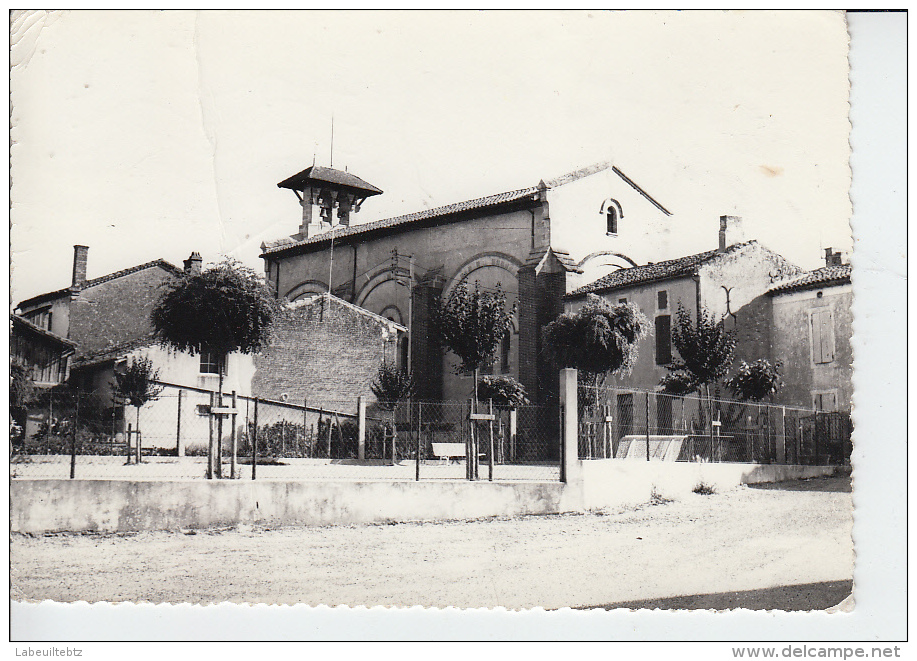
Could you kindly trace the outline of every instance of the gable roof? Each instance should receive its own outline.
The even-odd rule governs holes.
[[[609,161],[603,161],[568,173],[547,181],[540,181],[538,185],[516,190],[504,192],[377,221],[338,228],[299,241],[286,237],[262,245],[262,259],[269,255],[303,253],[323,248],[333,240],[337,241],[349,237],[374,233],[405,230],[413,224],[452,222],[466,218],[477,210],[537,204],[543,190],[562,186],[603,171],[609,169],[665,214],[672,214]],[[308,170],[281,183],[284,187],[296,177],[305,174]]]
[[[851,283],[851,265],[832,265],[813,270],[794,280],[770,289],[767,293],[772,295],[810,289],[846,284]]]
[[[67,354],[73,353],[77,347],[76,343],[38,326],[27,319],[19,315],[11,313],[10,318],[14,329],[18,327],[19,329],[39,336],[51,342],[62,346],[67,352]]]
[[[158,343],[152,332],[142,337],[137,338],[97,350],[89,354],[82,355],[77,358],[71,366],[75,369],[108,362],[124,357],[126,354],[135,349],[152,345]]]
[[[314,305],[322,299],[325,298],[343,307],[351,310],[389,327],[394,327],[396,330],[407,333],[408,329],[400,324],[340,298],[329,293],[319,294],[287,304],[287,309],[294,310],[304,307],[310,307]]]
[[[696,274],[699,267],[721,255],[730,254],[758,242],[753,240],[746,242],[732,245],[722,252],[717,249],[683,257],[614,271],[591,283],[583,286],[566,295],[566,298],[576,298],[591,293],[601,293],[633,285],[647,283]]]
[[[157,267],[161,268],[176,275],[182,275],[184,271],[162,259],[158,259],[149,262],[86,281],[78,289],[71,286],[54,291],[40,294],[20,302],[16,307],[20,309],[26,306],[35,305],[62,297],[78,290],[83,290],[122,277],[147,269]]]

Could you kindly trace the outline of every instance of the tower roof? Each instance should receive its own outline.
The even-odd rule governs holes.
[[[277,184],[278,187],[298,190],[315,185],[322,186],[330,185],[336,187],[347,189],[364,197],[381,194],[382,190],[352,174],[331,168],[314,165],[302,171]]]

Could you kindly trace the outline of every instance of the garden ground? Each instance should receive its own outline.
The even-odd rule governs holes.
[[[853,573],[852,506],[849,477],[836,477],[736,489],[707,496],[693,494],[677,501],[647,503],[639,507],[605,512],[468,521],[273,529],[261,528],[127,534],[60,534],[37,536],[11,536],[11,596],[16,600],[168,602],[206,604],[221,601],[288,604],[367,605],[544,608],[576,607],[745,608],[822,609],[847,597]]]

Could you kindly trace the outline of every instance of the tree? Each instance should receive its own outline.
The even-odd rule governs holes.
[[[596,386],[610,373],[628,373],[632,368],[637,358],[639,341],[647,335],[649,324],[647,319],[633,303],[613,305],[596,295],[588,293],[586,303],[576,312],[563,314],[545,327],[544,338],[548,353],[559,366],[575,368],[583,374],[583,382]]]
[[[725,376],[732,365],[735,347],[735,340],[733,334],[725,329],[724,318],[716,319],[703,308],[699,309],[696,322],[688,310],[679,304],[676,317],[676,323],[672,331],[672,340],[678,352],[678,357],[665,367],[670,372],[660,382],[664,393],[681,396],[704,389],[709,392],[709,386]]]
[[[124,400],[124,402],[136,408],[137,454],[138,464],[140,460],[140,408],[150,401],[156,400],[162,391],[162,387],[157,384],[159,377],[159,370],[154,369],[152,361],[144,357],[137,359],[132,359],[123,371],[115,373],[115,380],[112,384],[114,394]]]
[[[34,402],[36,390],[29,366],[23,361],[14,357],[10,362],[9,408],[10,414],[10,435],[11,443],[17,443],[24,440],[27,408]]]
[[[775,394],[783,384],[780,375],[780,363],[772,364],[765,357],[749,364],[742,360],[736,374],[725,382],[726,386],[731,389],[738,399],[745,401],[761,401]]]
[[[238,352],[248,354],[258,351],[267,341],[271,324],[278,307],[272,292],[254,271],[231,259],[227,259],[199,273],[184,274],[168,286],[153,309],[151,319],[155,334],[162,344],[174,350],[198,354],[212,351],[218,360],[219,388],[218,402],[222,403],[222,392],[226,358],[229,353]],[[212,476],[215,463],[217,476],[222,477],[221,457],[211,438],[209,450],[208,476]],[[222,416],[218,416],[218,439],[222,438]]]
[[[413,380],[410,374],[384,361],[378,369],[377,375],[370,388],[377,400],[379,407],[387,411],[393,411],[397,406],[398,402],[410,398],[414,388]]]
[[[477,401],[479,369],[491,361],[505,333],[510,329],[512,317],[515,313],[515,304],[507,311],[505,296],[499,283],[494,291],[482,291],[476,282],[474,290],[470,290],[464,282],[456,286],[446,301],[439,304],[434,315],[434,324],[445,347],[457,356],[461,361],[456,371],[462,373],[474,373],[474,397]]]
[[[495,406],[506,409],[518,407],[528,403],[524,387],[515,379],[509,376],[486,376],[481,379],[478,395],[481,401],[492,401]]]

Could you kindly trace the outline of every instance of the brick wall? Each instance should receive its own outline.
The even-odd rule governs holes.
[[[175,277],[162,268],[154,266],[90,287],[75,295],[70,304],[68,338],[78,343],[80,354],[84,355],[145,336],[151,331],[150,314],[162,291],[161,285]]]
[[[254,395],[278,400],[285,393],[289,402],[301,403],[306,399],[310,405],[346,404],[346,410],[355,409],[358,395],[372,398],[370,387],[383,360],[394,361],[396,353],[397,334],[392,327],[375,318],[363,314],[333,299],[321,298],[311,303],[284,310],[275,321],[268,346],[255,357],[255,372],[252,382],[252,391]]]

